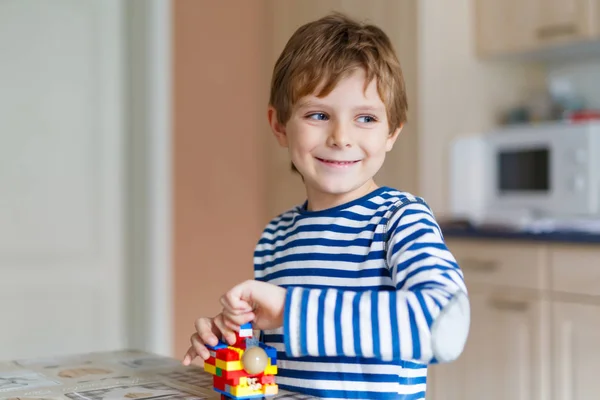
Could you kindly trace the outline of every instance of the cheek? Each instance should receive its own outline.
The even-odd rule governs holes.
[[[368,142],[364,143],[363,148],[366,153],[370,156],[375,157],[379,157],[384,156],[387,151],[388,142],[386,139],[388,138],[378,138],[375,140],[369,140]]]
[[[318,135],[316,135],[312,132],[306,130],[304,131],[295,131],[291,138],[291,143],[292,151],[296,153],[307,153],[312,151],[320,145],[320,140]]]

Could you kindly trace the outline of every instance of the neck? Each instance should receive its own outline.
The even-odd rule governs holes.
[[[338,206],[357,199],[370,193],[379,187],[377,185],[372,179],[358,188],[346,193],[327,193],[308,187],[306,191],[308,200],[307,209],[310,211],[319,211]]]

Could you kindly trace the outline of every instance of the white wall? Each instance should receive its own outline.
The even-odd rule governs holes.
[[[171,101],[171,2],[167,0],[131,0],[126,3],[128,26],[128,53],[131,66],[128,78],[129,109],[128,194],[128,272],[129,289],[127,294],[129,341],[130,347],[168,356],[173,355],[172,343],[173,313],[171,239],[171,219],[172,215],[171,196]]]

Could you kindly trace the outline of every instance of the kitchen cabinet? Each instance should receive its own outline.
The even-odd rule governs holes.
[[[502,400],[506,399],[525,400],[541,399],[544,365],[547,354],[544,350],[544,341],[539,339],[544,335],[542,331],[547,313],[545,305],[542,301],[488,291],[471,295],[472,307],[472,321],[469,339],[463,355],[456,363],[431,367],[432,375],[429,398],[452,400],[477,400],[483,398],[491,400]]]
[[[549,261],[549,267],[551,278],[551,290],[563,296],[571,298],[576,297],[574,301],[585,302],[594,301],[600,297],[600,246],[553,246],[550,248]]]
[[[482,57],[497,56],[542,50],[561,45],[580,43],[594,39],[600,41],[600,0],[475,0],[476,53]]]
[[[554,400],[567,400],[589,398],[592,393],[600,393],[600,383],[595,373],[600,367],[600,353],[598,342],[600,327],[600,249],[592,247],[576,246],[556,246],[551,248],[549,258],[552,278],[551,285],[557,299],[552,306],[553,325],[552,330],[553,336],[552,347],[554,360],[552,374]]]
[[[522,51],[532,47],[534,40],[531,20],[535,13],[535,6],[532,0],[475,0],[475,40],[477,53],[481,56],[489,56]]]
[[[596,35],[600,36],[600,0],[595,0],[592,7],[591,7],[593,34]]]
[[[573,42],[585,39],[591,38],[593,34],[593,25],[589,17],[592,8],[596,0],[535,0],[536,4],[536,17],[534,27],[535,41],[534,46],[541,47],[552,44]]]
[[[509,244],[494,242],[480,242],[475,244],[469,241],[450,241],[446,244],[452,252],[464,273],[468,287],[478,288],[509,287],[536,290],[542,289],[545,284],[546,278],[544,263],[545,252],[543,246],[518,243]]]
[[[600,367],[600,346],[596,346],[600,327],[600,247],[592,245],[567,245],[551,243],[533,243],[448,239],[448,245],[462,267],[470,294],[471,304],[471,324],[469,336],[463,354],[456,362],[432,366],[429,371],[427,396],[428,400],[522,399],[545,400],[569,400],[593,398],[600,390],[600,382],[593,373]]]
[[[553,305],[553,351],[552,390],[554,394],[552,400],[569,400],[595,398],[600,391],[600,381],[597,376],[597,372],[600,367],[600,353],[598,342],[600,327],[600,305],[557,302]]]
[[[468,340],[462,355],[457,362],[433,366],[430,370],[427,399],[465,400],[488,399],[542,399],[548,359],[546,326],[549,318],[549,305],[540,295],[546,278],[543,269],[544,254],[543,247],[519,244],[481,243],[474,244],[467,241],[449,242],[448,245],[464,271],[470,294],[471,306],[471,326]]]

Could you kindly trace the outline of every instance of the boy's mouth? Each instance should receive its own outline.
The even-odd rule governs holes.
[[[316,157],[316,159],[325,164],[333,166],[349,166],[357,163],[361,160],[344,161],[346,160],[333,160]]]

